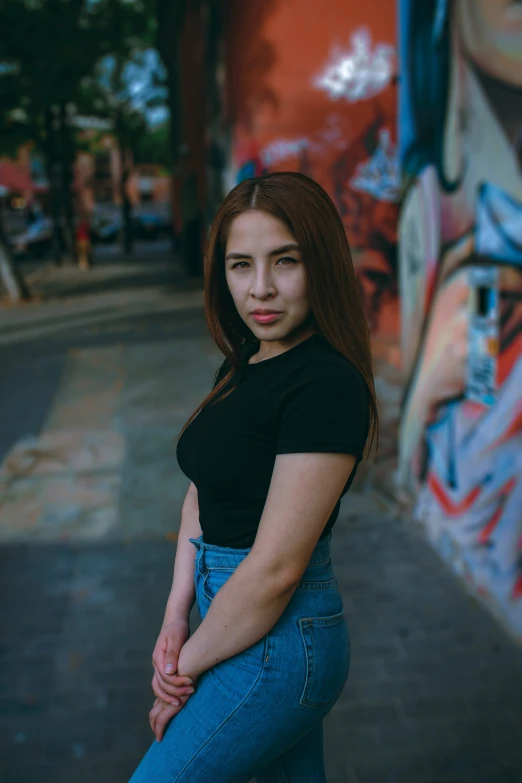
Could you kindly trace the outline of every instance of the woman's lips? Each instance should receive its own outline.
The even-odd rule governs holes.
[[[252,316],[256,322],[263,324],[270,323],[278,318],[282,313],[277,313],[265,314],[267,315],[256,313],[252,313]]]

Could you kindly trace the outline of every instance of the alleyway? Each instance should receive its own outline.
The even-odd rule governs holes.
[[[15,308],[0,308],[0,783],[125,783],[153,738],[147,715],[153,701],[150,660],[170,586],[181,504],[188,485],[175,460],[175,435],[208,389],[221,358],[207,335],[200,281],[188,281],[159,244],[152,255],[145,247],[132,265],[105,261],[86,276],[74,270],[59,276],[43,272],[35,287],[51,300]],[[522,701],[522,653],[464,591],[419,535],[396,515],[384,496],[361,481],[345,496],[333,539],[333,557],[352,636],[352,667],[348,686],[325,723],[328,783],[512,783],[522,778]],[[389,449],[390,434],[382,440]]]

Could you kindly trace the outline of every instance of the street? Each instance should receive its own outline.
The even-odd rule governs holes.
[[[0,783],[125,783],[154,738],[147,720],[153,701],[151,656],[170,587],[181,506],[188,484],[175,458],[176,435],[208,390],[221,360],[205,325],[201,280],[189,280],[161,243],[139,246],[132,264],[102,252],[90,273],[75,269],[35,272],[34,287],[43,300],[15,307],[0,304],[0,578],[1,582],[0,697]],[[347,687],[326,721],[325,743],[328,783],[512,783],[522,777],[522,660],[519,649],[465,590],[414,528],[363,474],[344,498],[332,541],[333,559],[352,638],[352,665]],[[393,437],[383,432],[385,453]],[[383,375],[377,388],[388,389]]]

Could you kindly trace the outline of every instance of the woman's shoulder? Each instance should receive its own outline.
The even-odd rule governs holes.
[[[296,391],[300,388],[307,389],[317,397],[322,396],[324,400],[344,398],[348,402],[352,399],[356,399],[367,404],[369,391],[366,382],[361,372],[354,363],[338,351],[322,336],[318,336],[300,358],[302,358],[285,380],[286,392],[291,393]]]
[[[311,341],[310,350],[303,356],[303,360],[298,369],[302,377],[313,376],[323,377],[328,380],[334,378],[357,381],[364,383],[364,379],[360,371],[353,362],[341,353],[333,346],[321,335],[317,335],[315,340]]]
[[[280,428],[278,440],[277,453],[289,453],[297,451],[328,451],[362,455],[368,434],[370,409],[368,389],[361,373],[353,363],[329,344],[317,339],[300,355],[298,365],[283,381],[278,413]]]

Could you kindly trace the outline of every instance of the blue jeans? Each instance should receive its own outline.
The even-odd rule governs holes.
[[[154,741],[132,777],[130,783],[245,783],[254,777],[260,783],[326,783],[323,754],[323,719],[337,700],[347,679],[350,662],[350,643],[342,605],[330,558],[330,534],[319,541],[298,586],[280,619],[267,635],[251,647],[204,672],[198,680],[195,692],[167,726],[161,743]],[[203,619],[215,595],[250,550],[206,545],[200,537],[191,541],[197,549],[195,564],[195,582],[198,608]]]

